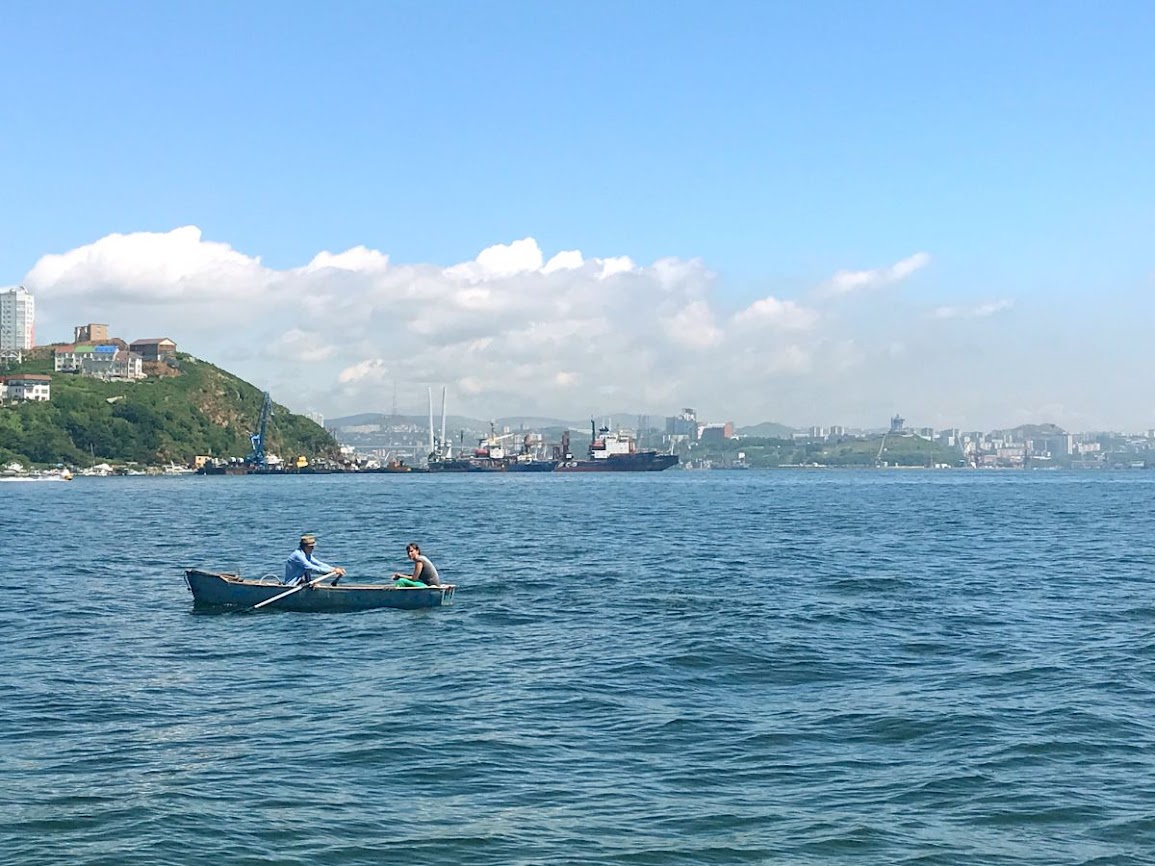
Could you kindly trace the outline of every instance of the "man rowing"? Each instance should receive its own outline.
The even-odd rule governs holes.
[[[285,564],[283,584],[297,584],[328,573],[335,575],[331,585],[336,585],[339,579],[344,576],[346,572],[344,568],[332,566],[314,557],[313,552],[316,545],[316,537],[312,534],[305,534],[300,537],[299,546],[290,556]]]

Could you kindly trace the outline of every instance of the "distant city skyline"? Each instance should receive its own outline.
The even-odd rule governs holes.
[[[159,7],[119,0],[98,6],[15,7],[6,13],[9,115],[22,123],[0,142],[0,181],[13,205],[1,218],[0,285],[24,284],[37,298],[37,342],[66,341],[80,322],[102,322],[125,338],[161,337],[252,382],[295,411],[333,416],[389,410],[394,401],[420,407],[427,387],[448,386],[451,411],[482,418],[523,413],[577,419],[617,405],[660,417],[694,405],[704,417],[750,425],[879,427],[898,411],[917,426],[987,430],[1050,422],[1069,430],[1145,431],[1155,424],[1155,403],[1143,374],[1155,365],[1154,172],[1155,59],[1148,46],[1155,6],[1130,0],[1096,8],[1069,0],[1046,4],[721,4],[535,6],[347,2],[331,9],[254,3]]]

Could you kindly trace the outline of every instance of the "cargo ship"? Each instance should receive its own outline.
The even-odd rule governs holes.
[[[503,440],[514,434],[497,434],[491,426],[491,431],[487,437],[478,441],[478,446],[471,455],[454,457],[431,454],[427,468],[432,472],[552,472],[560,461],[540,457],[533,447],[534,434],[528,434],[524,437],[521,453],[508,453]]]
[[[560,472],[620,472],[663,471],[679,463],[678,455],[670,453],[662,453],[652,449],[638,450],[635,437],[623,431],[612,432],[605,425],[599,429],[591,420],[591,439],[587,460],[575,459],[569,453],[569,433],[563,434],[561,449],[562,457],[554,470]]]

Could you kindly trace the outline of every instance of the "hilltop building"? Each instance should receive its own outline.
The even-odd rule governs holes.
[[[155,362],[174,355],[177,350],[177,344],[169,338],[147,338],[133,341],[129,346],[130,351],[139,355],[147,362]]]
[[[74,331],[74,343],[109,343],[108,324],[101,324],[91,323],[89,324],[75,326]]]
[[[0,351],[29,350],[34,347],[34,330],[35,304],[33,295],[22,286],[0,290]]]
[[[144,378],[143,359],[139,354],[121,348],[115,344],[90,345],[66,345],[56,347],[54,351],[54,371],[76,373],[97,378],[112,380],[135,380]]]

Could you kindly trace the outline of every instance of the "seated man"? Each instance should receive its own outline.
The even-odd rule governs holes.
[[[316,538],[311,533],[301,536],[298,548],[290,556],[285,565],[283,583],[292,584],[303,582],[322,575],[331,573],[334,575],[333,586],[346,573],[344,568],[332,566],[313,557],[313,553],[316,543]]]

